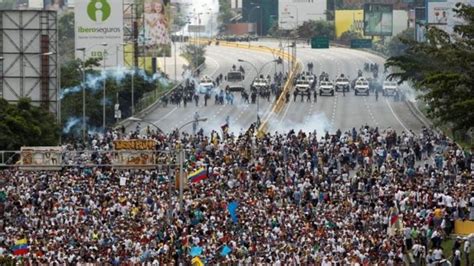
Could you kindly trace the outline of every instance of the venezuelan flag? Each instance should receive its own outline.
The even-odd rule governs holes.
[[[20,256],[27,254],[29,251],[29,245],[27,244],[27,240],[28,239],[24,238],[16,241],[14,246],[12,248],[13,255]]]
[[[188,179],[190,182],[195,183],[207,178],[208,176],[207,171],[205,168],[201,168],[189,174]]]

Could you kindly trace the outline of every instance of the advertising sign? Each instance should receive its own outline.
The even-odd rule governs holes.
[[[144,19],[139,38],[139,41],[141,45],[145,46],[145,56],[159,57],[166,56],[171,56],[171,40],[170,35],[171,21],[169,0],[144,0]]]
[[[384,4],[364,4],[364,36],[392,36],[393,30],[393,6]]]
[[[107,67],[123,65],[123,53],[116,54],[118,47],[123,47],[123,7],[122,0],[75,0],[75,49],[85,49],[85,60],[92,57],[101,58],[105,58],[105,66]],[[81,51],[76,50],[76,58],[81,59],[83,55]]]
[[[113,142],[115,151],[116,150],[154,150],[156,145],[156,141],[154,140],[147,140],[137,139],[135,140],[117,140]]]
[[[364,15],[363,10],[335,10],[335,29],[336,37],[340,37],[344,32],[348,31],[352,31],[356,32],[363,33],[363,23]]]
[[[446,25],[448,21],[448,15],[449,17],[451,11],[447,1],[429,0],[428,3],[428,23],[434,25]]]
[[[21,154],[21,170],[60,170],[62,162],[62,148],[59,146],[46,146],[42,147],[21,147],[20,156]]]
[[[279,25],[280,29],[289,30],[294,29],[298,26],[302,25],[305,22],[311,20],[326,20],[327,0],[279,0],[278,3],[278,13]]]
[[[154,140],[142,140],[139,139],[135,140],[118,140],[113,142],[114,146],[114,150],[116,151],[111,159],[114,168],[152,168],[156,166],[157,156],[155,151],[155,147],[157,142]]]

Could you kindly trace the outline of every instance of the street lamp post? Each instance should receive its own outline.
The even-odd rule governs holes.
[[[295,9],[296,13],[296,23],[295,28],[297,36],[296,37],[297,39],[298,34],[297,31],[299,24],[299,14],[298,9],[296,5],[287,5],[287,7],[291,7]],[[297,49],[296,40],[295,38],[294,46],[294,50],[293,48],[294,53],[293,56],[292,65],[294,68],[294,64],[295,64],[294,60],[296,60],[297,53]]]
[[[252,14],[252,11],[256,10],[254,9],[258,9],[262,8],[258,5],[253,7],[252,7],[249,12],[248,20],[249,22]],[[258,34],[258,28],[260,27],[258,27],[260,23],[256,22],[257,26],[256,33],[257,36]]]
[[[156,128],[158,132],[163,133],[163,131],[155,124],[151,122],[135,117],[134,118],[133,116],[128,119],[130,121],[144,123],[152,126]]]
[[[257,68],[254,64],[249,61],[244,60],[242,59],[238,59],[238,62],[241,62],[246,63],[253,67],[256,73],[257,73],[255,78],[254,80],[259,77],[259,76],[265,67],[267,65],[274,62],[278,62],[279,61],[275,59],[271,61],[264,63],[258,71]],[[260,126],[259,106],[259,96],[257,93],[257,126]]]
[[[103,92],[103,124],[102,126],[105,134],[106,128],[106,81],[107,77],[106,68],[106,51],[107,43],[103,43],[102,46],[104,46],[103,53],[103,69],[104,73]]]
[[[277,56],[275,54],[276,51],[273,49],[269,47],[261,45],[257,46],[260,48],[263,48],[269,50],[271,52],[274,59],[275,61],[277,58]],[[276,75],[277,71],[277,61],[273,62],[275,63],[274,66],[274,72]]]
[[[181,214],[184,209],[184,203],[183,199],[184,189],[184,169],[183,171],[184,159],[185,156],[184,151],[182,145],[179,145],[178,157],[179,167],[179,196],[180,210]],[[198,118],[200,119],[196,119],[189,121],[178,128],[177,131],[178,141],[180,137],[180,130],[186,126],[190,125],[190,124],[199,122],[203,122],[207,121],[207,118]]]
[[[86,49],[84,48],[79,48],[75,49],[78,51],[82,51],[82,98],[82,138],[84,143],[86,140],[85,135],[86,137],[86,118],[85,120],[86,114],[86,107],[85,100],[86,96],[85,89],[86,84],[85,65],[85,55]]]

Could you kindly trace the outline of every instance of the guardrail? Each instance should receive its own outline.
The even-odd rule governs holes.
[[[260,135],[264,133],[268,130],[268,127],[269,121],[274,114],[280,114],[284,107],[286,102],[286,94],[293,86],[293,80],[296,74],[300,71],[302,67],[300,62],[297,62],[294,67],[291,71],[288,76],[288,78],[279,97],[275,103],[273,104],[272,108],[264,117],[263,121],[258,129],[258,134]]]
[[[219,45],[217,46],[222,46],[243,49],[247,49],[255,51],[264,52],[268,53],[270,51],[274,54],[281,57],[282,59],[289,60],[294,60],[294,58],[289,54],[282,50],[268,47],[264,46],[263,47],[259,46],[252,45],[251,43],[227,42],[229,41],[219,41]],[[202,39],[192,39],[192,43],[207,45],[211,42],[217,42],[214,40],[204,39],[200,38]]]

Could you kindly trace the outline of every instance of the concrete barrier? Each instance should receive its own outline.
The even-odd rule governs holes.
[[[474,221],[464,220],[466,221],[460,220],[456,220],[455,223],[454,229],[454,233],[458,235],[467,235],[474,234]]]

